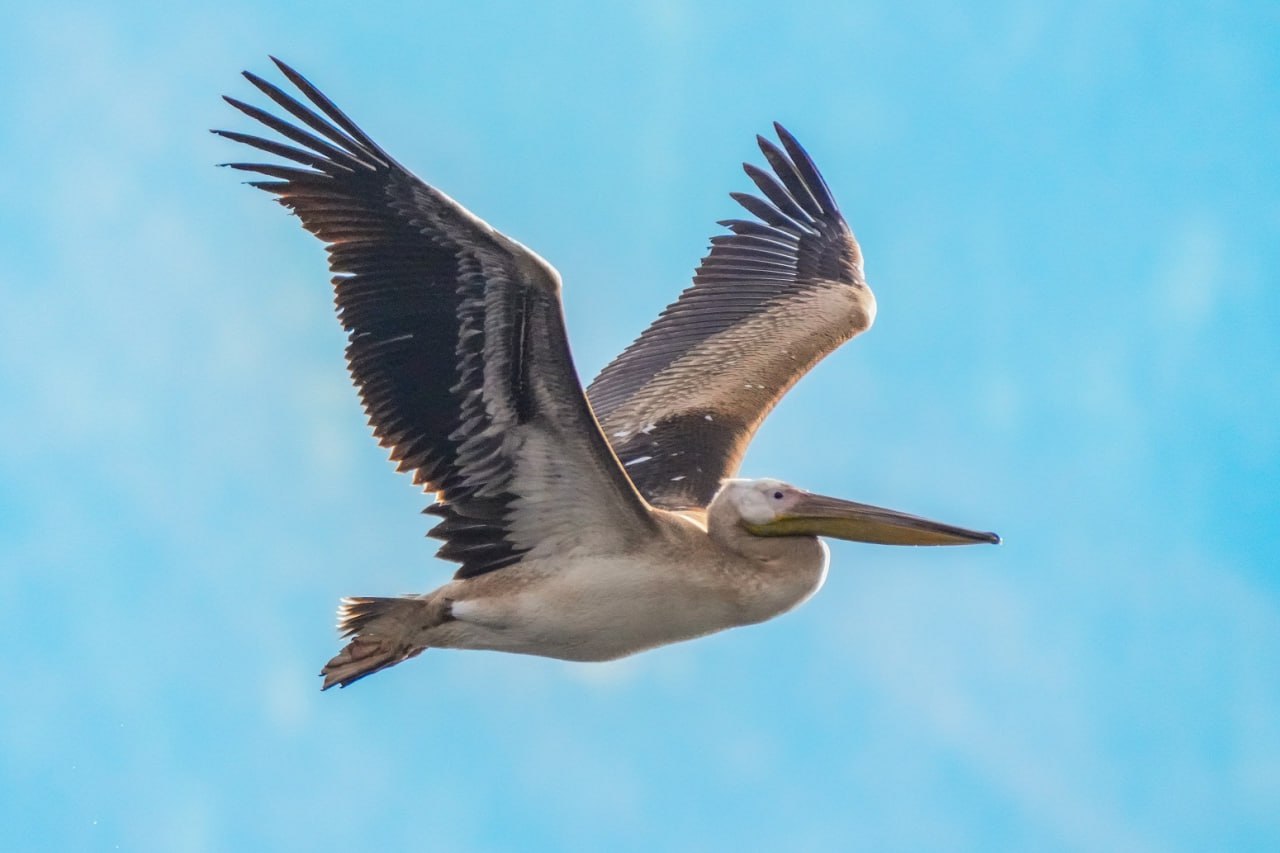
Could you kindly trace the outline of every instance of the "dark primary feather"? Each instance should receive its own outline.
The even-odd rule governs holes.
[[[565,451],[592,455],[595,473],[637,514],[647,510],[609,451],[590,412],[572,365],[560,310],[557,274],[539,258],[495,231],[400,166],[299,73],[275,59],[277,67],[310,103],[309,107],[261,77],[245,72],[247,79],[302,126],[230,97],[226,101],[293,144],[231,131],[213,132],[296,165],[239,162],[227,165],[271,179],[252,181],[298,215],[305,227],[327,244],[339,319],[349,335],[347,361],[375,435],[402,471],[413,471],[415,482],[437,492],[438,502],[425,510],[442,518],[430,534],[445,541],[439,556],[460,562],[459,578],[499,569],[518,560],[532,545],[511,534],[519,485],[521,443],[528,430],[545,429],[573,445]]]
[[[755,218],[721,221],[732,233],[711,238],[712,248],[697,270],[693,282],[638,339],[600,373],[588,390],[590,401],[630,478],[651,503],[671,510],[707,506],[724,477],[734,475],[752,434],[779,398],[807,369],[859,329],[846,317],[809,317],[815,333],[801,339],[784,330],[789,300],[826,288],[863,288],[860,249],[811,158],[787,131],[775,123],[782,149],[762,136],[756,139],[773,173],[745,163],[744,169],[764,198],[737,192],[731,196]],[[765,341],[750,341],[741,326],[764,315],[775,317],[779,337]],[[725,358],[747,369],[748,380],[725,378]],[[703,377],[694,393],[687,393],[687,378],[695,373]],[[776,353],[787,349],[793,363],[779,366]],[[735,395],[733,406],[710,403]]]

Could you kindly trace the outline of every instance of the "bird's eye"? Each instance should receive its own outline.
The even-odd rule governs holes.
[[[780,491],[775,491],[773,494],[773,498],[776,500],[783,500],[784,494]]]

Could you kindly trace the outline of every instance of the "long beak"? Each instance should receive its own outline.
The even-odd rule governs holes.
[[[809,493],[805,493],[791,509],[773,521],[760,525],[748,525],[747,530],[756,535],[769,536],[817,535],[854,541],[892,545],[959,545],[983,543],[999,544],[1001,540],[997,534],[966,529],[879,507]]]

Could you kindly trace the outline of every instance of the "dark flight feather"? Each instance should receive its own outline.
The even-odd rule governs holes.
[[[792,302],[822,289],[863,287],[860,250],[813,161],[789,133],[775,123],[782,148],[762,137],[756,139],[773,174],[747,163],[742,167],[764,197],[734,192],[730,196],[756,218],[721,220],[732,234],[715,236],[689,287],[638,339],[601,372],[588,389],[590,401],[629,476],[649,502],[671,510],[706,507],[724,478],[734,475],[756,428],[786,390],[817,361],[864,326],[856,314],[812,318],[808,328],[785,323]],[[752,339],[750,329],[767,315],[775,318],[768,340]],[[786,350],[790,363],[779,367],[777,353]]]
[[[544,261],[495,231],[400,166],[298,72],[275,59],[282,73],[313,106],[309,107],[258,75],[244,73],[250,82],[306,129],[232,97],[226,102],[295,145],[232,131],[214,131],[226,138],[299,165],[232,163],[230,167],[274,179],[251,184],[272,193],[327,245],[338,317],[348,334],[347,361],[374,434],[398,466],[439,498],[425,511],[440,518],[430,535],[445,541],[438,555],[461,563],[457,577],[471,577],[516,563],[532,546],[515,535],[523,430],[542,429],[578,442],[564,452],[591,456],[604,485],[635,518],[647,519],[648,510],[611,453],[592,416],[571,361],[560,308],[558,276]]]

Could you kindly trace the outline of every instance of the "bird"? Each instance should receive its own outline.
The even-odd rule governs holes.
[[[877,304],[864,275],[861,249],[812,159],[790,133],[775,122],[776,142],[756,136],[767,168],[743,164],[759,194],[730,193],[748,216],[724,220],[686,290],[584,390],[572,360],[562,309],[560,275],[552,265],[401,165],[299,72],[273,56],[271,60],[302,99],[248,70],[242,74],[281,114],[226,96],[225,101],[279,138],[226,130],[211,132],[274,159],[220,164],[247,173],[326,245],[338,318],[347,334],[346,360],[373,434],[399,470],[435,497],[423,511],[437,519],[427,535],[443,541],[436,555],[459,566],[451,580],[428,594],[341,599],[337,625],[346,645],[322,668],[323,687],[344,686],[433,648],[490,650],[576,661],[605,661],[777,617],[807,600],[825,583],[830,555],[822,537],[894,545],[999,544],[1000,537],[875,506],[815,494],[776,479],[736,477],[749,441],[780,398],[823,357],[873,324]]]

